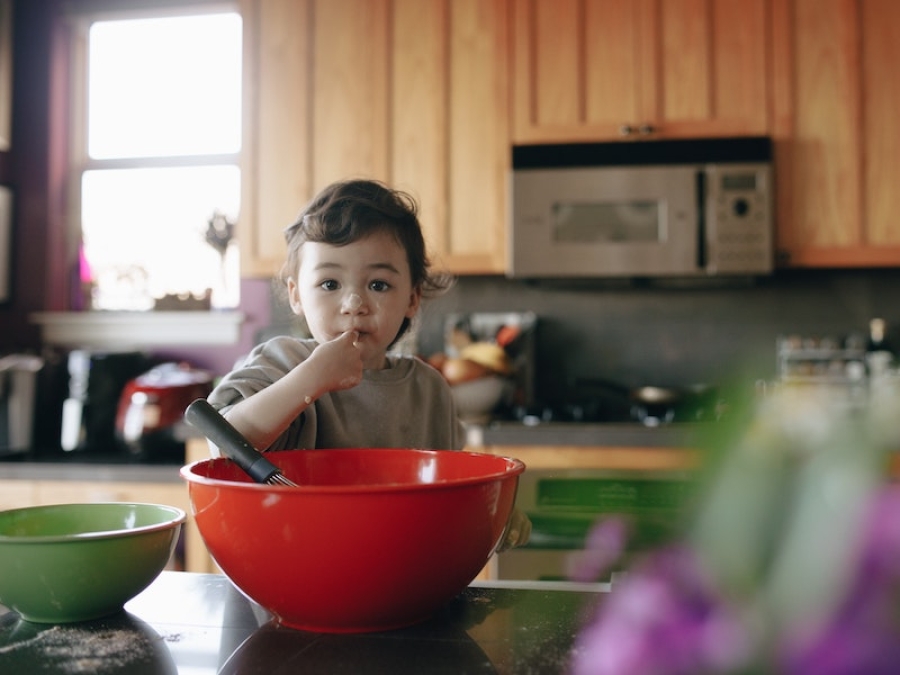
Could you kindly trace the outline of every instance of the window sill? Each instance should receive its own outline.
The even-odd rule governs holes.
[[[43,312],[30,315],[32,322],[41,326],[42,344],[71,347],[118,349],[144,348],[166,346],[195,346],[234,345],[239,342],[241,325],[245,318],[243,313],[235,311],[194,312],[190,311],[116,312],[97,311],[93,312]]]

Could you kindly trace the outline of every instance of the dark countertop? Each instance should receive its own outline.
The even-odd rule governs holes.
[[[604,584],[576,585],[564,590],[537,582],[475,582],[428,621],[405,629],[384,632],[343,635],[309,633],[275,626],[269,614],[247,599],[222,575],[164,572],[147,590],[125,605],[125,611],[106,619],[55,626],[26,623],[0,605],[0,673],[90,673],[94,675],[191,674],[277,675],[283,673],[445,674],[482,673],[543,675],[567,672],[572,645],[587,611],[603,597]]]

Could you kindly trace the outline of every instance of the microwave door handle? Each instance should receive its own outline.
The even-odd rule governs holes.
[[[707,216],[706,211],[707,189],[707,176],[704,170],[698,170],[695,175],[697,227],[696,256],[697,270],[706,270],[708,262],[707,239]]]

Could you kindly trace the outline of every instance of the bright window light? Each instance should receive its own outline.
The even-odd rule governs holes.
[[[233,166],[208,166],[204,167],[154,168],[89,171],[83,175],[82,190],[84,251],[100,293],[95,293],[95,309],[152,310],[154,299],[169,295],[188,294],[201,297],[208,288],[218,295],[218,305],[237,305],[236,284],[228,283],[236,271],[237,259],[232,247],[221,253],[205,241],[205,234],[215,209],[225,214],[237,212],[240,189],[240,172]]]
[[[236,153],[241,145],[241,18],[236,14],[99,22],[92,25],[89,38],[89,155],[95,158]]]
[[[88,31],[86,85],[87,135],[80,147],[86,148],[80,179],[83,268],[92,279],[91,308],[107,310],[145,310],[159,307],[160,299],[211,297],[212,308],[231,308],[239,304],[239,263],[231,225],[236,224],[240,207],[241,179],[239,163],[241,144],[241,17],[235,13],[95,21]],[[218,229],[209,233],[212,221]]]

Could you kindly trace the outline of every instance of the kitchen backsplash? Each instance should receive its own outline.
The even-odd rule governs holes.
[[[620,281],[571,283],[530,283],[498,277],[461,277],[449,293],[424,303],[416,336],[418,352],[426,356],[443,349],[445,316],[451,313],[533,311],[539,317],[537,345],[537,389],[545,401],[561,400],[575,378],[599,378],[634,386],[649,384],[678,385],[766,380],[777,376],[776,340],[782,334],[843,337],[852,332],[866,333],[870,317],[881,316],[900,331],[900,270],[782,272],[751,282],[658,286]],[[277,332],[296,331],[296,324],[281,298],[272,295],[271,324],[257,334],[260,339]]]

